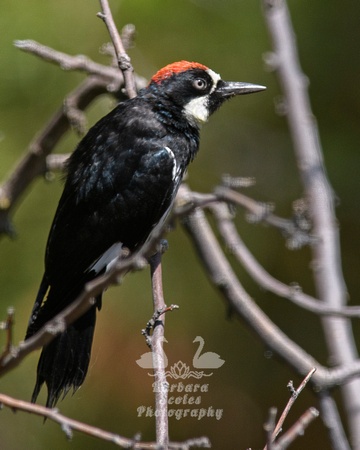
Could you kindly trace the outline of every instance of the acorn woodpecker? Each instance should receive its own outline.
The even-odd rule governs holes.
[[[27,329],[26,339],[35,334],[43,325],[76,299],[88,281],[105,272],[119,256],[123,245],[132,251],[143,245],[155,230],[162,225],[169,213],[186,168],[198,152],[200,127],[226,100],[236,95],[262,91],[265,87],[247,83],[223,81],[219,75],[205,66],[194,62],[181,61],[166,66],[155,74],[146,88],[142,89],[137,97],[124,101],[92,127],[68,160],[65,186],[49,234],[45,257],[45,271]],[[34,403],[44,382],[48,388],[47,407],[53,407],[62,393],[66,394],[72,386],[75,391],[83,384],[88,368],[96,317],[96,310],[101,308],[101,294],[92,308],[43,348],[37,368],[37,379],[32,398]]]

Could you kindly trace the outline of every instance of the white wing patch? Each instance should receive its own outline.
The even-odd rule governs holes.
[[[173,158],[172,180],[174,184],[174,189],[172,195],[171,203],[159,221],[154,227],[148,237],[146,243],[151,240],[154,235],[157,235],[162,228],[172,208],[177,192],[182,180],[183,174],[181,170],[181,166],[177,164],[175,156],[173,152],[169,147],[165,147],[165,149],[168,153],[171,158]]]
[[[114,265],[121,253],[122,247],[122,243],[119,242],[114,244],[107,250],[106,250],[98,260],[94,262],[92,266],[88,269],[89,271],[94,270],[96,274],[97,274],[106,267],[106,272],[110,270],[113,265]]]
[[[172,175],[172,180],[175,181],[177,177],[179,169],[178,171],[178,169],[176,160],[175,156],[173,152],[169,147],[165,147],[166,152],[167,151],[173,162]]]

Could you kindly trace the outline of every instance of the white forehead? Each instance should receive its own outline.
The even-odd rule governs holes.
[[[210,92],[211,94],[215,89],[219,80],[221,79],[220,75],[214,72],[213,70],[209,69],[205,71],[209,74],[213,81],[213,85]]]

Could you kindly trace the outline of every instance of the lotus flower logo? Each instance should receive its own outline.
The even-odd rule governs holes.
[[[182,378],[184,379],[188,377],[190,372],[190,367],[181,361],[179,361],[173,365],[170,369],[171,370],[166,372],[166,375],[175,379]]]
[[[190,367],[181,361],[178,361],[178,362],[171,366],[170,370],[165,373],[166,377],[168,377],[176,379],[186,379],[192,377],[199,379],[203,377],[204,376],[210,376],[214,373],[206,374],[202,371],[201,372],[195,371],[190,370]]]

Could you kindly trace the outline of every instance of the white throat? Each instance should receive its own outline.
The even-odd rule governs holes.
[[[209,118],[208,99],[208,95],[206,95],[201,97],[195,98],[185,105],[184,110],[184,114],[189,123],[199,128],[203,123],[207,122]]]

